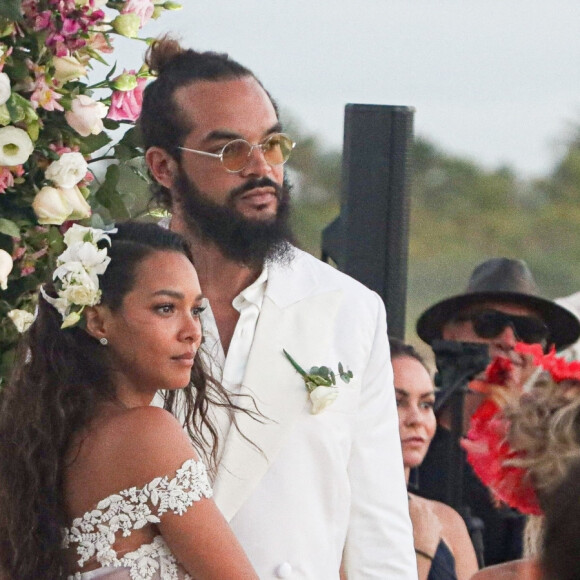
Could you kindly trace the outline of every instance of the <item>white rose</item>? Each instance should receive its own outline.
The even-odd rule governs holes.
[[[0,287],[3,291],[7,289],[7,283],[8,277],[13,267],[13,262],[12,258],[10,254],[4,250],[0,249]]]
[[[92,134],[100,134],[104,128],[102,120],[107,114],[108,110],[104,104],[96,101],[85,95],[79,95],[72,101],[71,110],[65,113],[66,120],[70,126],[82,136],[86,137]]]
[[[6,73],[0,72],[0,105],[5,104],[10,97],[11,93],[11,88],[10,79]]]
[[[100,291],[92,285],[79,284],[75,283],[69,285],[59,293],[70,303],[82,306],[97,304],[100,298]]]
[[[97,277],[88,273],[80,262],[70,262],[56,269],[52,278],[60,278],[62,281],[62,288],[59,292],[59,297],[66,299],[69,303],[82,306],[89,305],[94,305],[98,303],[100,298],[100,291]]]
[[[0,166],[13,166],[22,164],[26,162],[34,149],[32,141],[26,132],[19,128],[12,126],[7,126],[0,129]]]
[[[55,68],[54,78],[56,78],[59,82],[64,83],[69,81],[76,80],[83,76],[87,76],[87,69],[75,57],[69,56],[65,56],[63,57],[53,57],[53,64]]]
[[[68,202],[72,208],[72,211],[68,219],[75,220],[82,219],[90,217],[91,213],[92,213],[91,208],[77,186],[70,188],[62,188],[61,190],[64,197]]]
[[[46,178],[52,181],[61,188],[69,189],[72,188],[84,178],[88,170],[88,165],[81,153],[74,152],[64,153],[58,160],[53,162],[47,169],[45,173]]]
[[[338,397],[339,391],[338,387],[334,386],[330,387],[324,386],[318,386],[309,394],[312,404],[312,414],[318,414],[333,402]]]
[[[9,311],[7,315],[12,321],[16,327],[19,333],[24,333],[30,327],[36,317],[31,313],[27,311],[19,309],[14,309]]]
[[[32,207],[37,216],[39,224],[44,225],[54,224],[55,225],[61,225],[68,218],[72,211],[72,207],[60,189],[47,186],[45,186],[36,195],[32,203]]]

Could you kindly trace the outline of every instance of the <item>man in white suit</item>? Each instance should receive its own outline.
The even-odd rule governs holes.
[[[141,121],[148,165],[159,186],[156,199],[172,212],[171,227],[188,237],[203,291],[211,303],[203,318],[206,346],[219,365],[218,378],[235,394],[250,394],[265,418],[261,423],[243,414],[238,417],[239,431],[222,420],[223,450],[214,484],[215,500],[230,523],[261,578],[301,578],[314,580],[415,579],[416,566],[403,472],[384,307],[379,297],[351,278],[291,246],[288,225],[289,188],[284,179],[283,165],[293,148],[292,140],[281,132],[276,106],[252,72],[223,55],[182,50],[175,42],[165,39],[153,47],[148,60],[160,76],[146,90]],[[354,375],[348,384],[337,377],[337,388],[324,387],[321,392],[339,396],[320,412],[314,415],[305,382],[284,354],[284,348],[304,369],[325,364],[337,370],[339,361]],[[249,404],[250,397],[238,397],[239,404]]]

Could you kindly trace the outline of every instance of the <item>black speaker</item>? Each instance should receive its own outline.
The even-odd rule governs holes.
[[[413,131],[414,108],[402,106],[346,104],[345,116],[341,198],[341,211],[339,217],[324,229],[322,236],[322,260],[332,259],[340,270],[348,274],[379,294],[385,303],[388,316],[389,335],[404,339],[406,302],[409,214],[408,178]]]

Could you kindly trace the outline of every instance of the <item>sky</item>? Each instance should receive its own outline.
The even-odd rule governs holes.
[[[152,36],[167,32],[175,33],[188,48],[226,52],[252,70],[283,108],[298,120],[305,133],[317,135],[326,147],[342,147],[344,107],[347,102],[413,106],[415,134],[428,138],[448,153],[464,157],[490,169],[509,164],[523,179],[547,174],[564,150],[566,137],[580,124],[580,4],[578,0],[295,0],[181,0],[183,10],[165,13],[145,26],[141,34]],[[122,66],[142,58],[143,44],[120,42],[115,55]]]

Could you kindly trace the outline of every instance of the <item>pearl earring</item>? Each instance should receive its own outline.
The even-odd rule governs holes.
[[[107,346],[108,344],[108,339],[105,337],[101,337],[99,340],[100,344],[103,346]]]

